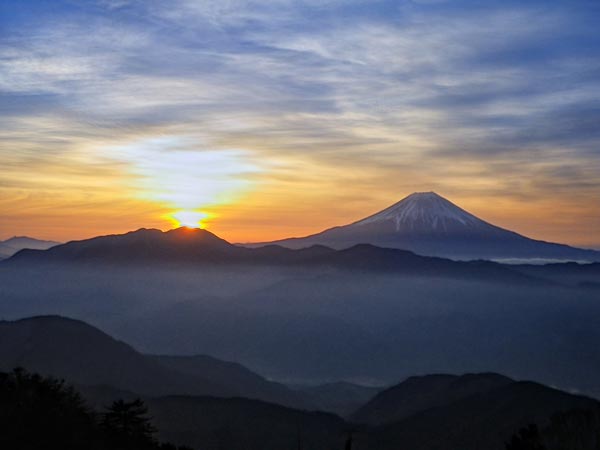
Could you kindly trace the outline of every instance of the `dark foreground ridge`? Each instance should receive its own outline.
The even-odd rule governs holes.
[[[240,382],[238,397],[194,395],[165,395],[147,392],[142,395],[132,386],[128,390],[108,384],[119,379],[101,378],[111,371],[102,368],[111,362],[107,348],[118,347],[118,363],[127,368],[127,358],[140,365],[143,356],[94,328],[81,322],[59,317],[39,317],[1,324],[2,360],[7,365],[7,347],[12,347],[13,357],[18,354],[26,369],[63,377],[69,382],[76,381],[87,406],[76,392],[60,383],[21,371],[0,374],[0,442],[16,449],[39,449],[40,439],[51,448],[81,448],[82,439],[88,441],[86,448],[157,449],[174,449],[172,445],[189,446],[199,449],[268,450],[307,448],[319,450],[351,448],[358,450],[407,448],[425,450],[462,449],[469,450],[562,449],[595,450],[600,422],[600,404],[593,399],[574,395],[531,382],[518,381],[493,373],[412,377],[397,385],[381,392],[353,413],[348,421],[333,414],[291,408],[264,401],[243,398],[244,384]],[[217,369],[206,362],[162,356],[147,358],[156,363],[165,361],[216,384],[223,368],[222,363]],[[72,378],[83,374],[51,373],[61,371],[69,359],[86,367],[87,383],[103,381],[102,385],[91,385]],[[146,379],[157,366],[145,365],[146,373],[135,374],[138,387],[150,386]],[[84,359],[83,350],[89,351],[90,340],[100,349]],[[56,350],[50,353],[40,338],[57,343]],[[519,447],[524,441],[533,442],[537,447]],[[94,413],[87,405],[93,405],[101,414]],[[62,346],[66,337],[72,346]],[[173,444],[158,444],[167,440]]]

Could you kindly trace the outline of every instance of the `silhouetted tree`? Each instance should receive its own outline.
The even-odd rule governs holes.
[[[600,450],[600,408],[593,409],[578,409],[557,413],[552,416],[549,424],[540,430],[535,424],[521,430],[511,438],[510,442],[506,444],[506,450]]]
[[[80,395],[63,381],[52,378],[29,373],[22,369],[16,369],[10,373],[0,373],[0,450],[36,450],[45,449],[80,450],[192,450],[188,447],[177,447],[170,444],[159,444],[152,438],[156,430],[151,424],[144,404],[140,399],[129,403],[121,401],[115,402],[102,417],[101,426],[98,421],[99,415],[87,406]]]
[[[148,413],[148,409],[142,400],[139,398],[131,402],[126,402],[122,400],[115,401],[103,415],[102,422],[102,426],[113,441],[123,443],[141,449],[153,447],[156,443],[153,436],[157,430],[151,423]]]
[[[10,373],[0,373],[0,448],[5,449],[17,450],[49,448],[54,443],[60,444],[60,448],[64,450],[86,448],[95,448],[90,442],[98,441],[98,434],[95,428],[95,418],[91,410],[86,407],[80,395],[62,381],[28,373],[22,369],[16,369]]]

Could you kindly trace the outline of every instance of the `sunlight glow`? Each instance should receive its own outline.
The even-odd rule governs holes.
[[[178,211],[168,216],[169,220],[176,226],[180,227],[195,228],[204,228],[205,226],[204,221],[214,216],[206,212],[196,211],[192,211],[184,210],[182,211]]]
[[[118,158],[125,161],[132,177],[131,185],[137,197],[161,205],[171,211],[166,217],[175,227],[184,226],[194,228],[202,228],[206,220],[214,216],[209,209],[235,202],[253,187],[257,174],[262,171],[255,162],[251,162],[251,153],[237,149],[227,149],[215,150],[203,148],[202,143],[193,138],[178,136],[165,136],[140,140],[117,148]]]

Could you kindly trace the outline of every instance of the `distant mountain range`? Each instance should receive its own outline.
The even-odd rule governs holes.
[[[359,246],[371,246],[409,251],[422,256],[439,257],[457,260],[494,260],[526,263],[533,262],[600,262],[600,251],[578,248],[561,244],[532,239],[489,223],[462,209],[434,192],[416,192],[384,210],[353,223],[332,228],[309,236],[259,243],[233,245],[205,230],[182,228],[163,233],[154,229],[142,229],[121,235],[103,236],[80,241],[72,241],[43,256],[34,256],[28,252],[18,258],[49,258],[64,260],[119,262],[132,261],[140,262],[154,260],[188,262],[254,262],[272,264],[323,262],[328,263],[333,250],[349,250]],[[57,246],[55,242],[16,237],[0,243],[0,259],[9,257],[23,249],[45,250]],[[266,248],[258,252],[243,251],[244,248]],[[305,250],[297,253],[285,252],[282,248]]]
[[[59,242],[40,240],[23,236],[16,236],[4,241],[0,241],[0,259],[9,258],[22,249],[32,249],[45,250],[54,246],[59,245]]]
[[[135,267],[154,266],[165,267],[202,265],[217,268],[233,268],[246,266],[261,267],[330,269],[414,276],[427,276],[525,284],[553,284],[562,279],[571,279],[593,288],[600,288],[595,281],[600,274],[600,263],[558,263],[542,265],[506,264],[483,260],[460,261],[438,257],[422,256],[409,251],[393,248],[384,248],[369,244],[358,244],[346,249],[338,250],[316,244],[306,248],[292,249],[273,244],[250,248],[232,244],[206,230],[182,227],[164,232],[156,229],[142,229],[119,235],[100,236],[95,238],[56,245],[46,250],[24,249],[2,263],[10,266],[46,264],[74,264],[86,266]]]
[[[384,384],[411,373],[494,371],[599,395],[597,336],[599,263],[534,266],[507,265],[484,261],[467,262],[420,256],[405,250],[380,248],[366,244],[339,251],[320,246],[296,250],[275,246],[248,248],[233,245],[205,230],[179,229],[166,232],[146,230],[63,244],[44,251],[24,250],[0,264],[0,316],[10,318],[42,314],[61,314],[89,321],[127,340],[147,354],[208,354],[226,360],[238,361],[266,375],[294,383],[321,382],[339,379]]]
[[[488,280],[521,283],[548,283],[537,277],[522,273],[508,266],[486,261],[455,261],[441,258],[419,256],[409,251],[378,247],[368,244],[360,244],[344,250],[337,250],[317,245],[307,248],[294,250],[275,245],[253,248],[249,248],[233,245],[206,230],[199,229],[180,228],[164,232],[154,229],[143,229],[120,235],[103,236],[81,241],[74,241],[44,250],[23,250],[6,262],[12,264],[68,263],[102,265],[134,265],[138,266],[160,264],[206,264],[219,267],[247,265],[260,266],[329,268],[402,274]]]
[[[316,245],[322,245],[336,249],[344,249],[359,244],[371,244],[379,247],[409,250],[421,255],[443,257],[462,260],[481,259],[502,259],[586,261],[600,261],[600,252],[532,239],[491,224],[480,219],[433,192],[418,192],[410,195],[384,210],[348,225],[339,226],[305,237],[286,239],[265,243],[248,245],[255,246],[275,244],[290,248],[304,248]]]
[[[159,438],[177,444],[212,450],[223,448],[234,450],[253,448],[268,450],[299,447],[320,450],[345,447],[351,434],[354,450],[409,448],[419,450],[442,450],[457,448],[468,450],[501,450],[515,432],[533,422],[545,427],[555,413],[565,412],[565,423],[570,424],[575,410],[599,414],[600,405],[596,400],[563,392],[532,382],[516,381],[495,373],[456,375],[430,375],[410,378],[371,397],[365,397],[362,405],[345,420],[333,414],[307,411],[307,406],[294,408],[282,406],[292,391],[282,385],[268,381],[239,365],[201,356],[146,356],[83,322],[55,316],[45,316],[0,323],[0,370],[8,372],[10,366],[20,366],[30,371],[57,376],[74,383],[92,405],[100,408],[119,398],[130,400],[141,394],[149,406],[153,421],[160,431]],[[363,397],[368,389],[343,382],[313,389],[314,399],[326,400],[334,392],[350,392]],[[578,426],[570,430],[570,438],[582,440],[595,437],[593,423],[574,423]],[[241,397],[252,396],[261,391],[271,402]],[[556,446],[550,450],[574,447]]]

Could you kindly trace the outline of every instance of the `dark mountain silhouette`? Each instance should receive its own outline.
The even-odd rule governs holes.
[[[90,409],[77,391],[62,381],[28,373],[20,368],[9,373],[0,372],[0,448],[15,450],[32,450],[47,449],[78,450],[82,449],[95,450],[177,450],[177,447],[169,443],[160,443],[153,437],[156,430],[152,424],[145,405],[139,398],[131,402],[116,401],[106,410],[101,412]],[[179,450],[189,450],[189,447],[179,447]]]
[[[306,448],[319,449],[342,448],[347,425],[342,419],[331,414],[296,410],[255,400],[237,398],[227,399],[208,397],[164,397],[142,400],[136,397],[114,400],[123,392],[116,390],[110,396],[108,388],[103,392],[108,395],[91,409],[84,390],[82,398],[78,391],[61,381],[18,370],[10,373],[0,373],[0,448],[19,450],[37,450],[42,448],[72,450],[80,449],[101,450],[178,450],[172,443],[159,443],[166,436],[172,436],[180,445],[179,450],[189,449],[192,442],[197,449],[260,450],[274,450],[289,448]]]
[[[288,405],[306,406],[301,396],[280,384],[270,382],[239,365],[228,363],[207,357],[173,358],[146,356],[139,353],[125,343],[115,340],[99,330],[83,322],[56,316],[42,316],[10,322],[0,321],[0,370],[10,370],[15,367],[23,367],[31,371],[63,378],[78,385],[105,385],[146,395],[163,395],[176,394],[209,395],[227,397],[242,396],[266,399]]]
[[[188,377],[167,368],[137,352],[125,343],[115,340],[103,332],[80,321],[54,316],[43,316],[8,322],[0,322],[0,368],[6,371],[18,366],[43,374],[64,378],[74,383],[93,385],[109,385],[124,389],[129,389],[142,394],[162,395],[187,391],[191,389],[206,393],[210,392],[225,393],[226,389],[216,382]]]
[[[446,257],[453,259],[493,259],[508,258],[600,261],[600,252],[532,239],[488,223],[467,212],[434,192],[420,192],[412,194],[382,211],[351,224],[332,228],[310,236],[280,240],[269,243],[291,248],[303,248],[315,245],[322,245],[337,249],[342,249],[365,243],[387,248],[396,248],[409,250],[421,255]],[[268,244],[250,244],[250,246],[259,246]]]
[[[34,250],[22,250],[4,264],[33,264],[52,263],[121,265],[134,264],[138,266],[146,264],[209,264],[214,266],[257,265],[284,267],[328,267],[343,270],[373,271],[412,275],[436,276],[513,282],[518,283],[540,283],[539,279],[519,272],[508,266],[486,261],[453,261],[448,259],[419,256],[409,251],[378,247],[368,244],[360,244],[347,249],[337,251],[323,246],[314,246],[303,249],[293,250],[274,245],[257,248],[247,248],[233,245],[206,230],[181,228],[164,232],[157,230],[142,229],[121,235],[104,236],[82,241],[73,241],[44,251]]]
[[[4,241],[0,241],[0,259],[8,258],[23,249],[35,249],[44,250],[60,244],[59,242],[41,240],[23,236],[16,236]]]
[[[333,414],[303,411],[257,400],[196,395],[158,395],[154,392],[143,395],[153,425],[159,429],[158,439],[205,449],[253,449],[308,448],[319,449],[342,448],[352,431],[354,450],[409,448],[419,450],[439,450],[451,448],[500,450],[516,431],[534,422],[544,429],[556,413],[577,409],[583,411],[597,411],[599,404],[595,400],[573,395],[530,382],[515,382],[498,374],[471,374],[462,376],[438,375],[412,378],[381,393],[353,416],[360,419],[363,412],[374,425],[367,427],[348,422]],[[156,375],[167,386],[174,378],[199,372],[206,365],[214,374],[231,367],[226,363],[217,363],[217,368],[210,368],[211,361],[200,358],[183,359],[162,357],[144,357],[127,346],[80,322],[54,317],[40,317],[13,322],[0,322],[0,360],[5,365],[18,361],[59,373],[69,380],[76,378],[84,381],[83,396],[96,406],[109,404],[120,397],[123,401],[113,405],[113,411],[134,401],[141,391],[152,391]],[[135,384],[123,383],[131,375],[115,374],[115,366],[130,374],[136,365]],[[563,419],[559,431],[562,437],[573,433],[570,418],[567,424]],[[188,373],[171,371],[158,362],[165,359],[169,365],[180,367]],[[128,389],[112,387],[113,383],[130,384]],[[245,372],[239,379],[243,384],[252,377]],[[104,376],[89,375],[89,371],[99,371]],[[99,382],[101,386],[89,386],[90,381]],[[98,370],[98,360],[107,368]],[[32,404],[27,411],[35,411]]]
[[[462,376],[426,376],[413,378],[424,382],[412,392],[408,404],[420,392],[422,397],[431,401],[428,406],[425,400],[416,411],[399,420],[383,425],[365,426],[344,420],[332,414],[301,411],[259,401],[240,398],[227,399],[202,396],[173,396],[145,399],[154,424],[160,430],[158,438],[178,444],[213,450],[223,449],[332,448],[343,448],[350,432],[353,432],[353,450],[408,448],[422,450],[443,450],[457,448],[469,450],[482,449],[500,450],[518,430],[534,422],[543,429],[557,417],[568,417],[570,422],[561,426],[562,442],[567,438],[578,442],[583,428],[588,439],[594,436],[594,431],[587,422],[573,427],[570,411],[575,411],[586,420],[589,415],[598,414],[600,404],[595,400],[566,393],[532,382],[516,382],[497,374],[473,374]],[[93,405],[109,405],[115,398],[134,399],[136,394],[111,391],[109,387],[82,390],[85,399],[93,398]],[[446,402],[438,402],[428,388],[450,381],[462,395],[445,395]],[[584,450],[595,450],[595,440],[591,445],[573,448]],[[403,406],[408,403],[401,398],[396,398]],[[571,447],[548,447],[553,450]]]
[[[239,398],[225,399],[218,398],[170,396],[148,400],[148,404],[156,426],[161,430],[159,438],[181,445],[188,445],[199,449],[214,450],[224,449],[231,450],[255,449],[260,450],[300,449],[326,450],[343,448],[349,426],[344,420],[335,415],[321,412],[310,412],[297,410],[259,401]]]
[[[365,386],[348,382],[332,382],[313,386],[294,386],[295,389],[301,392],[308,397],[311,402],[320,410],[333,412],[343,417],[348,416],[370,400],[384,388]]]
[[[476,394],[513,383],[514,381],[504,376],[492,373],[484,374],[468,374],[460,376],[443,374],[411,377],[399,384],[389,388],[381,392],[350,416],[354,421],[374,425],[379,425],[399,421],[417,413],[436,407],[440,407]]]
[[[229,396],[234,396],[250,398],[286,405],[313,405],[313,403],[305,400],[306,396],[290,389],[284,385],[276,382],[270,381],[237,363],[224,361],[205,355],[181,356],[157,355],[149,357],[166,367],[187,375],[215,380],[227,387],[231,392]]]
[[[502,450],[515,432],[531,423],[546,425],[555,413],[574,409],[595,410],[600,406],[597,401],[589,398],[573,395],[531,382],[514,382],[459,399],[453,402],[424,410],[396,422],[387,424],[372,430],[369,441],[370,447],[385,450],[397,449],[401,442],[402,447],[414,450],[443,450],[460,448],[462,450]]]
[[[155,229],[142,229],[120,235],[102,236],[80,241],[73,241],[52,248],[46,252],[31,250],[24,250],[16,254],[11,260],[54,261],[110,263],[127,262],[162,261],[166,262],[173,261],[218,261],[226,257],[237,248],[207,231],[198,229],[179,228],[164,233]]]
[[[262,401],[243,398],[222,398],[206,396],[167,396],[163,397],[145,397],[153,423],[159,429],[158,438],[182,445],[208,450],[245,450],[250,449],[263,450],[294,449],[299,448],[329,449],[342,448],[348,432],[353,426],[334,414],[296,409]],[[91,405],[98,409],[119,399],[129,402],[137,398],[137,394],[112,388],[108,386],[78,386],[78,390]]]

